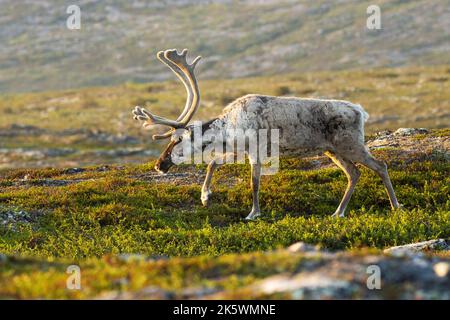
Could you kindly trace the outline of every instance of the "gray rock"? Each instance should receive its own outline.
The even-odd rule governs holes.
[[[352,293],[356,291],[357,287],[349,281],[342,279],[338,279],[329,277],[324,274],[312,272],[314,273],[301,273],[293,277],[283,275],[270,277],[258,284],[257,289],[263,293],[268,295],[285,292],[290,292],[293,299],[321,299],[333,297],[350,297]]]
[[[450,241],[443,239],[438,239],[436,240],[432,240],[398,246],[389,248],[384,250],[384,252],[393,255],[398,256],[411,255],[427,251],[443,250],[446,251],[450,250]]]
[[[398,136],[409,136],[413,135],[420,134],[428,133],[429,131],[425,128],[398,128],[393,134],[393,135]]]
[[[118,255],[117,256],[118,259],[124,262],[143,261],[151,261],[164,260],[169,258],[167,256],[159,255],[153,255],[147,256],[142,254],[128,253],[123,253]]]
[[[68,174],[74,174],[83,172],[87,169],[81,168],[69,168],[63,171],[65,172],[63,173]]]
[[[292,253],[303,252],[318,252],[320,247],[312,245],[304,243],[305,242],[297,242],[288,247],[287,250]]]
[[[0,226],[4,226],[12,230],[16,230],[17,225],[21,223],[26,223],[28,224],[33,222],[44,213],[37,211],[33,212],[29,212],[15,208],[1,207],[0,205]]]

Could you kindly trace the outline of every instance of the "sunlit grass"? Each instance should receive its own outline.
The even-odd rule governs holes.
[[[259,221],[247,223],[242,220],[251,208],[251,192],[248,187],[249,171],[247,166],[224,166],[215,176],[212,206],[206,209],[200,205],[200,185],[188,181],[182,184],[150,182],[137,178],[137,174],[151,170],[152,164],[112,169],[106,172],[98,172],[94,167],[83,172],[71,175],[60,169],[36,170],[12,170],[3,177],[0,206],[20,208],[40,215],[35,224],[23,224],[15,230],[3,227],[1,231],[0,253],[20,254],[77,259],[100,256],[111,253],[132,252],[173,256],[216,255],[271,249],[288,245],[297,241],[316,243],[331,249],[345,249],[361,247],[375,247],[380,248],[450,235],[450,210],[448,161],[430,154],[427,159],[395,159],[390,166],[390,175],[399,199],[405,210],[391,212],[385,191],[380,180],[374,173],[362,168],[363,174],[350,204],[348,219],[334,219],[330,217],[345,190],[346,178],[339,169],[299,170],[304,164],[303,160],[283,159],[281,172],[263,178],[260,197],[263,216]],[[57,187],[38,185],[41,178],[62,179],[78,179],[82,182]],[[14,181],[25,174],[29,175],[28,187],[16,187]],[[379,158],[392,157],[396,151],[382,150],[376,153]],[[238,177],[233,184],[223,183],[231,177]],[[180,167],[179,171],[192,169]]]

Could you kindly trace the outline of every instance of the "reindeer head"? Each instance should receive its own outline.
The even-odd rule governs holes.
[[[192,127],[187,125],[197,110],[200,100],[200,96],[197,82],[195,77],[194,70],[196,65],[201,58],[200,56],[196,57],[190,65],[186,59],[188,49],[184,49],[180,55],[175,49],[157,52],[157,58],[171,69],[181,81],[185,87],[187,92],[187,97],[185,107],[177,120],[172,120],[157,116],[137,105],[133,111],[134,119],[144,121],[143,126],[146,127],[156,124],[164,125],[172,128],[165,133],[151,136],[154,140],[159,139],[170,138],[170,142],[166,148],[162,153],[156,163],[155,168],[159,173],[166,173],[173,164],[177,163],[182,154],[183,149],[180,142],[185,139],[191,141],[192,132]]]

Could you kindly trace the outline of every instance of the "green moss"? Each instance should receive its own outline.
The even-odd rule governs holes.
[[[263,177],[260,198],[263,215],[259,221],[248,223],[241,220],[251,209],[251,192],[249,188],[249,169],[247,165],[225,165],[215,173],[212,207],[205,208],[200,205],[200,185],[191,181],[160,183],[155,180],[142,179],[142,174],[151,169],[152,163],[137,166],[111,167],[105,173],[93,167],[79,173],[69,174],[64,170],[14,170],[9,173],[0,193],[0,205],[41,213],[32,224],[19,224],[16,229],[0,228],[0,252],[11,254],[25,254],[46,257],[59,257],[79,259],[121,252],[135,252],[173,256],[218,255],[269,249],[287,245],[300,240],[335,249],[345,249],[368,246],[377,248],[450,235],[450,209],[448,160],[431,155],[409,155],[402,158],[396,149],[376,151],[377,158],[388,160],[390,175],[399,199],[404,207],[403,211],[391,212],[386,194],[380,179],[371,171],[361,167],[362,175],[350,204],[348,218],[339,220],[330,218],[341,198],[346,186],[346,177],[339,169],[332,167],[316,170],[305,160],[281,159],[282,168],[276,175]],[[74,179],[73,183],[60,186],[42,185],[42,178],[55,180]],[[191,172],[205,169],[201,167],[183,166],[174,170]],[[28,183],[17,186],[16,181],[26,173],[32,178]]]

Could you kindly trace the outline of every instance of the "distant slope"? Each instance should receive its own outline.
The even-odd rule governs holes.
[[[76,166],[98,163],[123,162],[143,162],[159,154],[158,150],[168,141],[151,141],[151,134],[167,130],[159,125],[149,131],[144,129],[132,118],[131,111],[135,105],[144,106],[158,115],[176,119],[185,103],[185,92],[180,82],[175,81],[141,84],[132,84],[34,93],[0,94],[0,168],[20,167]],[[370,115],[365,127],[367,135],[381,130],[405,127],[449,128],[450,115],[450,66],[430,67],[409,67],[365,70],[314,72],[299,74],[223,80],[205,80],[200,77],[201,105],[193,119],[206,121],[219,115],[227,104],[240,96],[251,93],[274,95],[288,95],[313,98],[343,99],[361,104]]]
[[[447,0],[425,1],[377,1],[382,11],[382,30],[372,31],[366,29],[366,9],[373,1],[346,0],[338,1],[258,1],[205,1],[183,0],[145,1],[135,0],[120,2],[110,0],[94,1],[90,0],[78,1],[82,11],[82,27],[80,31],[69,30],[65,27],[67,2],[44,0],[28,1],[0,0],[0,92],[9,92],[63,89],[84,86],[109,85],[132,81],[142,82],[164,80],[172,75],[153,58],[157,51],[166,48],[190,48],[193,53],[204,55],[204,60],[198,68],[202,78],[225,78],[300,72],[302,71],[431,64],[450,64],[450,11]]]

